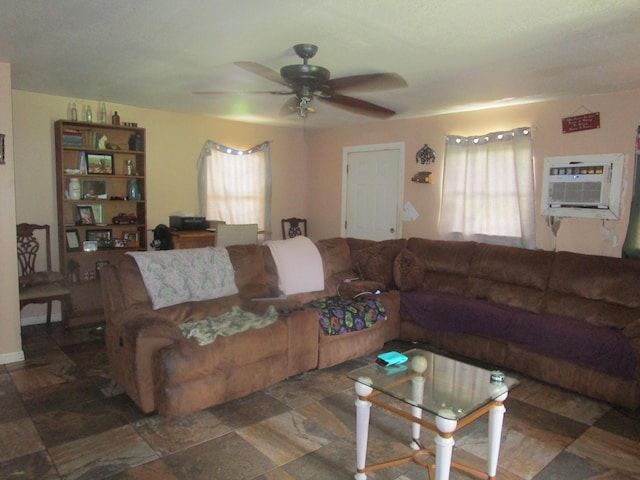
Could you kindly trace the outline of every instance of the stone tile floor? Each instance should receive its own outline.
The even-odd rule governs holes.
[[[142,414],[112,380],[102,338],[95,329],[83,328],[65,332],[57,325],[48,336],[41,326],[23,327],[24,362],[0,366],[0,479],[122,479],[185,480],[211,479],[304,480],[353,479],[355,460],[355,392],[345,373],[371,360],[373,356],[354,360],[329,369],[303,374],[236,401],[175,419]],[[630,412],[517,375],[522,381],[507,400],[498,479],[513,479],[640,479],[640,412]],[[409,424],[373,407],[368,460],[374,462],[408,455]],[[485,462],[487,422],[483,418],[457,432],[454,459],[482,468]],[[428,478],[426,470],[409,463],[369,473],[371,480],[415,480]],[[472,479],[463,472],[452,470],[452,480]],[[412,346],[396,341],[386,349],[403,350]],[[430,431],[423,432],[423,441],[429,444]]]

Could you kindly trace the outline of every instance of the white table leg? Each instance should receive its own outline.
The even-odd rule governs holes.
[[[421,405],[423,401],[424,389],[424,385],[425,379],[421,376],[416,376],[411,379],[412,389],[412,399],[415,404],[411,407],[412,415],[417,418],[422,418],[422,408],[417,405]],[[421,425],[416,422],[412,422],[412,436],[411,449],[418,450],[422,448],[420,444],[421,432]]]
[[[360,382],[355,382],[355,390],[359,398],[355,401],[356,409],[356,463],[357,471],[354,476],[354,480],[366,480],[367,476],[363,471],[365,467],[368,439],[369,425],[371,402],[361,399],[372,394],[372,388]],[[371,380],[363,376],[360,380],[366,383],[367,381],[371,382]]]
[[[436,419],[436,426],[439,433],[435,438],[436,447],[435,470],[435,480],[448,480],[449,478],[454,443],[453,434],[457,426],[457,421],[455,416],[451,410],[446,409],[440,411]]]
[[[502,403],[508,397],[508,391],[496,398],[496,401],[500,402],[489,411],[488,451],[487,472],[490,479],[496,478],[499,453],[500,449],[503,420],[506,409]]]

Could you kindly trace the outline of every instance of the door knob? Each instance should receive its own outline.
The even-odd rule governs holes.
[[[390,233],[395,233],[395,229],[394,228],[390,228]]]

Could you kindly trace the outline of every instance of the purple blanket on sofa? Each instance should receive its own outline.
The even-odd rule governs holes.
[[[401,315],[411,318],[414,322],[429,330],[452,332],[461,332],[486,336],[519,344],[538,352],[596,368],[612,375],[628,379],[635,378],[636,361],[635,354],[626,337],[618,330],[606,327],[593,326],[583,321],[569,318],[536,314],[519,309],[486,301],[468,298],[457,295],[423,290],[419,291],[401,292]]]

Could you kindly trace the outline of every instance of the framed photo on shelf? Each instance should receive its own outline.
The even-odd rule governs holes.
[[[92,205],[78,205],[78,207],[87,207],[91,208],[93,213],[95,224],[102,224],[103,222],[103,205],[101,204],[94,204]]]
[[[65,235],[66,235],[67,251],[70,252],[80,251],[81,249],[79,234],[77,229],[73,229],[69,230],[66,230]]]
[[[82,180],[82,198],[86,200],[101,199],[107,199],[107,182],[104,180]]]
[[[113,164],[113,154],[107,154],[87,153],[87,170],[88,174],[109,174],[109,175],[114,173]]]
[[[122,239],[126,242],[126,246],[130,248],[134,248],[139,247],[139,236],[137,231],[124,231],[122,234]]]
[[[102,229],[98,230],[86,230],[86,241],[93,241],[97,242],[98,248],[112,248],[112,229]]]
[[[76,205],[77,213],[78,218],[76,223],[79,225],[95,225],[95,219],[93,209],[90,205]]]
[[[126,240],[122,239],[114,239],[113,244],[114,247],[117,248],[123,248],[127,247],[127,243]]]

